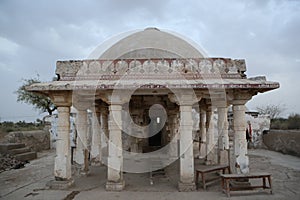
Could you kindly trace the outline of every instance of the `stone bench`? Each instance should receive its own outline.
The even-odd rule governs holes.
[[[223,192],[227,194],[228,197],[230,197],[230,191],[245,190],[251,190],[257,188],[270,189],[270,193],[272,194],[272,190],[271,175],[270,173],[251,173],[247,174],[221,174],[221,180],[222,188]],[[240,187],[232,186],[230,186],[230,181],[233,180],[238,180],[253,179],[257,179],[260,178],[262,179],[262,185],[257,185],[253,186],[249,185]],[[269,185],[268,187],[266,184],[266,179],[268,179]]]
[[[227,168],[228,172],[230,172],[230,169],[228,165],[202,165],[204,166],[199,166],[196,170],[196,184],[198,183],[199,175],[200,174],[201,174],[203,189],[206,189],[206,183],[205,174],[212,172],[217,172],[221,170],[224,175]],[[217,178],[210,180],[211,181],[216,179]]]

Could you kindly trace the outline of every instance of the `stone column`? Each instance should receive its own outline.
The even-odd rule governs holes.
[[[88,146],[88,128],[87,124],[88,124],[87,110],[88,106],[79,105],[81,106],[76,106],[77,111],[78,110],[76,119],[77,137],[76,146],[74,154],[74,162],[78,165],[79,169],[79,173],[82,175],[88,175],[89,171],[89,164],[88,159],[89,155]]]
[[[192,191],[196,189],[196,186],[194,180],[194,166],[193,145],[193,141],[192,132],[193,128],[192,111],[192,105],[180,105],[180,180],[178,184],[179,191]]]
[[[202,109],[200,106],[200,122],[199,126],[201,139],[200,144],[200,148],[199,146],[200,153],[199,158],[205,158],[207,154],[206,149],[206,141],[207,143],[206,134],[206,111],[203,106]]]
[[[206,163],[207,165],[211,165],[216,164],[216,155],[215,148],[214,129],[214,123],[213,112],[214,108],[211,106],[209,106],[206,113],[206,119],[207,117],[206,125],[207,129],[206,138],[206,150],[207,156]]]
[[[249,171],[249,159],[247,155],[247,149],[246,132],[245,107],[245,102],[241,101],[233,101],[233,121],[234,137],[234,141],[233,145],[234,149],[235,161],[235,166],[237,167],[234,172],[237,173],[248,173]]]
[[[178,156],[178,141],[179,137],[176,134],[176,130],[177,130],[175,126],[178,126],[177,119],[177,112],[179,111],[173,110],[171,111],[169,111],[168,118],[168,123],[170,131],[170,133],[169,154],[172,160],[177,160]]]
[[[71,180],[71,158],[70,137],[70,107],[65,106],[63,107],[59,106],[57,107],[58,115],[57,134],[56,149],[56,153],[54,169],[55,180],[58,181],[67,181]]]
[[[101,150],[100,150],[102,158],[102,164],[103,162],[106,166],[107,165],[108,149],[108,140],[109,136],[108,125],[108,110],[107,106],[103,104],[103,105],[100,106],[100,121],[101,129],[100,133],[101,139]]]
[[[58,114],[57,125],[57,133],[56,150],[56,154],[54,162],[54,172],[55,180],[51,181],[47,184],[50,188],[55,189],[65,189],[71,186],[75,182],[72,178],[71,165],[71,158],[70,135],[70,114],[71,98],[70,93],[63,91],[65,92],[54,92],[49,95],[57,107]]]
[[[123,177],[123,166],[122,143],[122,106],[123,105],[112,102],[110,106],[109,107],[109,131],[108,154],[108,161],[106,190],[115,191],[119,191],[124,189],[125,185],[125,183]]]
[[[100,114],[100,109],[97,107],[95,107],[95,109],[92,114],[92,133],[91,152],[91,160],[92,164],[97,166],[101,165],[102,156],[101,147],[101,133]]]
[[[225,165],[229,164],[228,157],[229,144],[228,127],[227,111],[228,112],[227,106],[223,105],[225,106],[219,106],[218,109],[218,138],[219,160],[219,164],[221,164]]]

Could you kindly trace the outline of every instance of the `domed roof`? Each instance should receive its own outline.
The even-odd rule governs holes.
[[[145,28],[147,29],[124,33],[113,38],[109,40],[101,45],[93,52],[89,58],[98,59],[139,59],[146,58],[144,59],[153,58],[203,58],[204,54],[202,50],[190,41],[175,33],[170,33],[166,31],[162,31],[156,28]]]

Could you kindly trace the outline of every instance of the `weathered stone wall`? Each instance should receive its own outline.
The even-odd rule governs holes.
[[[49,127],[46,126],[44,130],[24,131],[19,131],[11,132],[7,135],[5,136],[5,140],[10,143],[23,143],[32,150],[39,152],[40,151],[50,149],[50,140]]]
[[[269,134],[264,134],[263,137],[263,141],[266,146],[271,150],[281,152],[285,154],[288,154],[300,157],[300,130],[295,131],[293,130],[270,130]]]
[[[252,134],[251,132],[252,137],[251,142],[250,142],[248,147],[251,148],[263,148],[263,138],[262,140],[263,132],[265,131],[269,131],[270,127],[270,118],[268,115],[264,115],[252,116],[251,114],[247,113],[246,112],[246,116],[247,126],[248,128],[248,123],[250,123],[252,128]]]

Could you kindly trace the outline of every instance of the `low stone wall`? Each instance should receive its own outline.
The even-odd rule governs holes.
[[[49,131],[45,128],[45,130],[24,131],[19,131],[11,132],[7,135],[5,137],[5,141],[9,143],[23,143],[32,150],[38,152],[44,150],[50,149],[50,135]]]
[[[292,155],[300,157],[300,130],[270,130],[269,133],[263,135],[263,141],[266,146],[271,150],[280,152],[286,154]]]

